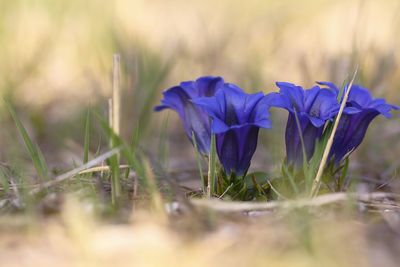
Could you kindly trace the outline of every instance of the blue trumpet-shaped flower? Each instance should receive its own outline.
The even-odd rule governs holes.
[[[372,120],[379,115],[382,115],[387,118],[391,117],[390,113],[392,109],[399,109],[398,107],[386,103],[385,99],[373,99],[368,89],[364,88],[359,85],[353,85],[349,94],[345,108],[339,122],[338,128],[335,135],[329,158],[334,160],[335,164],[339,164],[340,162],[360,145],[365,136],[368,127]],[[339,90],[333,83],[327,82],[320,82],[319,84],[324,85],[331,89],[338,94]],[[345,85],[345,90],[348,88]]]
[[[224,89],[217,92],[214,97],[202,98],[198,98],[192,101],[204,109],[212,119],[211,130],[216,136],[216,148],[219,159],[227,175],[235,174],[239,176],[245,175],[250,165],[251,160],[257,146],[259,128],[271,128],[271,122],[269,119],[269,107],[268,100],[263,93],[248,94],[243,92],[240,88],[233,84],[225,84]]]
[[[288,163],[297,167],[302,166],[303,162],[303,154],[305,153],[308,161],[312,157],[315,148],[316,142],[322,135],[325,123],[335,117],[339,109],[339,105],[336,98],[336,93],[328,89],[322,89],[318,86],[315,86],[310,89],[305,90],[301,87],[291,83],[281,82],[275,84],[280,88],[280,93],[271,93],[266,96],[272,106],[286,109],[289,113],[286,129],[285,137],[287,161]],[[304,143],[304,153],[302,148]]]
[[[216,92],[222,88],[224,84],[224,80],[220,77],[205,76],[199,78],[195,81],[189,81],[180,83],[180,85],[173,87],[163,92],[164,97],[161,101],[161,105],[155,107],[155,111],[160,111],[168,108],[177,112],[183,124],[187,136],[192,143],[193,141],[192,136],[193,134],[199,152],[205,155],[209,155],[211,135],[210,122],[208,114],[204,111],[202,107],[197,106],[191,101],[201,97],[209,97],[215,95]]]

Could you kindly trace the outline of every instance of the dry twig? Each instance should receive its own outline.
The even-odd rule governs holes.
[[[115,148],[105,153],[83,165],[79,167],[60,175],[49,181],[42,184],[38,187],[30,191],[29,194],[35,194],[43,190],[43,189],[51,187],[59,183],[76,175],[85,170],[93,167],[99,164],[105,160],[116,154],[120,151],[120,148]]]
[[[322,195],[311,199],[309,198],[293,200],[262,202],[242,202],[224,201],[216,199],[206,200],[208,199],[193,199],[191,201],[194,206],[211,209],[220,212],[230,213],[231,212],[269,211],[277,209],[311,207],[315,207],[351,200],[359,202],[366,202],[381,201],[387,199],[400,199],[400,195],[396,194],[383,192],[363,193],[349,193],[342,192],[338,193],[334,193]],[[400,208],[400,204],[391,206],[396,208]]]

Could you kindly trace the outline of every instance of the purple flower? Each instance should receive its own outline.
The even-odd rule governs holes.
[[[211,130],[216,136],[216,148],[219,159],[227,175],[235,174],[238,176],[244,176],[249,168],[252,157],[256,149],[258,136],[259,128],[271,128],[271,122],[269,119],[269,105],[267,99],[263,93],[247,94],[234,84],[225,84],[224,89],[217,92],[214,97],[202,98],[198,98],[192,101],[204,109],[212,119]]]
[[[339,109],[339,105],[336,98],[336,93],[328,89],[322,89],[318,86],[315,86],[310,89],[305,90],[301,87],[291,83],[281,82],[275,83],[280,89],[280,93],[271,93],[266,96],[272,106],[286,109],[289,113],[286,129],[285,138],[287,160],[288,164],[298,167],[302,166],[303,162],[303,150],[302,137],[304,144],[304,151],[308,161],[313,155],[316,143],[321,136],[326,122],[333,119],[336,115]],[[301,132],[299,134],[299,127]]]
[[[202,154],[207,155],[209,154],[211,137],[210,122],[208,114],[200,107],[193,104],[192,100],[202,97],[208,97],[212,96],[223,87],[224,81],[221,77],[206,76],[198,78],[196,81],[186,81],[163,92],[164,97],[161,101],[161,105],[155,107],[154,110],[159,111],[169,108],[177,112],[183,124],[187,136],[192,143],[192,134],[193,134],[197,145],[198,151]]]
[[[368,127],[372,120],[379,115],[382,115],[387,118],[391,117],[390,113],[392,109],[400,109],[396,106],[388,104],[384,99],[373,99],[368,89],[364,88],[359,85],[353,85],[349,94],[347,102],[338,126],[330,153],[329,158],[334,160],[335,164],[339,164],[340,162],[360,145],[366,133]],[[333,83],[327,82],[319,82],[319,84],[326,86],[338,94],[340,90]],[[345,90],[348,88],[345,85]]]

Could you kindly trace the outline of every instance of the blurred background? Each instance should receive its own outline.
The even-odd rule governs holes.
[[[219,75],[249,91],[275,91],[274,81],[287,81],[310,87],[317,81],[331,81],[340,84],[359,66],[357,82],[369,88],[376,97],[384,97],[393,104],[400,104],[400,16],[400,2],[396,0],[339,0],[335,1],[323,0],[292,1],[286,0],[217,0],[188,1],[182,0],[75,0],[61,1],[39,0],[0,0],[0,95],[11,101],[32,138],[38,143],[52,168],[66,169],[82,161],[85,117],[88,109],[93,109],[107,117],[107,100],[111,95],[112,53],[120,53],[122,66],[123,107],[122,118],[122,136],[127,140],[137,133],[141,147],[155,158],[160,156],[160,141],[167,140],[164,158],[169,169],[195,169],[194,153],[189,142],[180,142],[185,137],[176,115],[171,112],[153,113],[152,108],[160,100],[162,91],[184,80],[192,80],[202,75]],[[394,177],[400,164],[400,125],[398,119],[386,120],[379,118],[372,125],[363,144],[353,157],[352,174],[371,179],[384,179]],[[273,170],[279,167],[284,155],[283,135],[286,117],[286,112],[273,110],[274,129],[262,133],[252,169]],[[25,168],[24,161],[29,159],[4,104],[0,100],[0,162],[11,162]],[[92,125],[91,151],[95,153],[99,146],[107,143],[94,121]]]
[[[264,213],[256,211],[243,214],[224,214],[191,210],[170,217],[169,223],[158,217],[157,210],[149,209],[149,215],[141,210],[141,199],[127,199],[118,213],[111,209],[110,184],[103,181],[103,174],[69,180],[36,197],[24,196],[30,185],[27,180],[36,178],[37,174],[3,99],[11,102],[33,141],[39,145],[52,172],[52,177],[82,164],[84,154],[85,122],[90,109],[90,159],[109,149],[109,142],[95,113],[107,119],[107,102],[111,95],[111,74],[113,53],[121,54],[122,113],[121,134],[128,143],[132,138],[150,159],[155,175],[162,176],[158,169],[168,170],[170,177],[200,182],[194,151],[186,137],[176,114],[172,112],[153,113],[153,107],[162,97],[162,91],[185,80],[193,80],[202,75],[219,75],[249,91],[276,92],[275,81],[289,81],[309,88],[317,81],[331,81],[340,85],[359,66],[357,82],[370,89],[375,97],[385,97],[389,103],[400,105],[400,0],[305,0],[301,1],[275,0],[0,0],[0,266],[131,266],[133,262],[137,266],[221,266],[224,262],[232,266],[326,266],[398,266],[400,246],[399,206],[391,201],[350,204],[351,201],[307,209],[285,208]],[[361,146],[352,156],[349,177],[364,181],[361,185],[371,190],[400,193],[400,124],[398,111],[392,119],[378,118],[373,121]],[[274,109],[272,113],[273,129],[261,132],[257,151],[251,169],[277,174],[285,154],[284,135],[287,112]],[[126,192],[135,186],[126,183]]]

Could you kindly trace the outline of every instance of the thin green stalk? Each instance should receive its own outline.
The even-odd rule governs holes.
[[[120,153],[123,158],[128,164],[130,169],[134,170],[137,176],[144,187],[148,187],[148,182],[145,175],[144,176],[145,171],[140,156],[137,151],[138,149],[132,144],[128,144],[124,142],[121,137],[117,136],[112,130],[107,122],[102,116],[95,112],[94,114],[100,123],[103,129],[109,138],[112,138],[117,145],[122,148]]]
[[[85,124],[85,128],[84,145],[84,151],[83,162],[84,164],[88,162],[89,158],[89,154],[90,138],[90,107],[87,112]]]
[[[111,179],[112,187],[111,185],[112,192],[111,197],[112,195],[112,203],[114,206],[118,205],[119,199],[121,195],[120,173],[118,157],[118,155],[113,155],[109,160],[109,164],[111,171]]]
[[[337,190],[340,191],[342,190],[344,183],[345,179],[347,175],[349,164],[349,158],[346,158],[345,161],[345,165],[344,163],[343,169],[338,179],[337,186]]]
[[[309,165],[307,160],[307,156],[304,139],[302,131],[301,126],[299,119],[297,115],[297,111],[295,109],[295,113],[294,113],[298,131],[299,133],[302,148],[303,160],[303,174],[306,180],[305,182],[306,192],[309,190],[309,186],[310,182],[312,179],[310,174],[310,170]]]
[[[198,167],[200,177],[202,185],[202,189],[204,193],[207,191],[206,185],[202,168],[201,160],[201,156],[198,150],[198,148],[194,133],[193,131],[192,134],[192,138],[193,144],[195,148],[195,154]]]
[[[287,176],[287,177],[292,188],[296,196],[300,195],[299,194],[299,190],[297,185],[293,176],[289,170],[286,165],[283,165],[285,176]]]
[[[0,165],[0,183],[2,186],[4,192],[7,193],[9,192],[9,188],[10,188],[7,176],[3,167],[3,166]]]
[[[208,177],[207,194],[208,198],[212,197],[215,191],[216,171],[216,138],[214,134],[213,134],[211,138],[210,152],[209,159],[208,173]]]
[[[303,168],[306,167],[307,163],[307,156],[305,146],[304,140],[302,132],[301,125],[299,119],[297,115],[297,111],[295,110],[294,116],[295,114],[295,119],[300,138],[302,148],[303,160]]]
[[[168,118],[169,120],[168,114],[167,114],[164,119],[162,124],[159,138],[158,153],[158,161],[162,169],[166,169],[168,166],[168,149],[167,134]]]
[[[91,122],[90,124],[91,118],[91,111],[90,106],[87,111],[86,116],[84,128],[84,147],[83,160],[83,164],[85,164],[89,162],[90,141],[90,128]],[[91,195],[93,199],[97,198],[95,185],[91,182],[89,182]],[[78,182],[82,187],[86,185],[81,181],[81,175],[77,175],[76,177],[78,181]],[[91,173],[87,173],[87,174],[82,175],[82,177],[89,179],[93,178]]]

